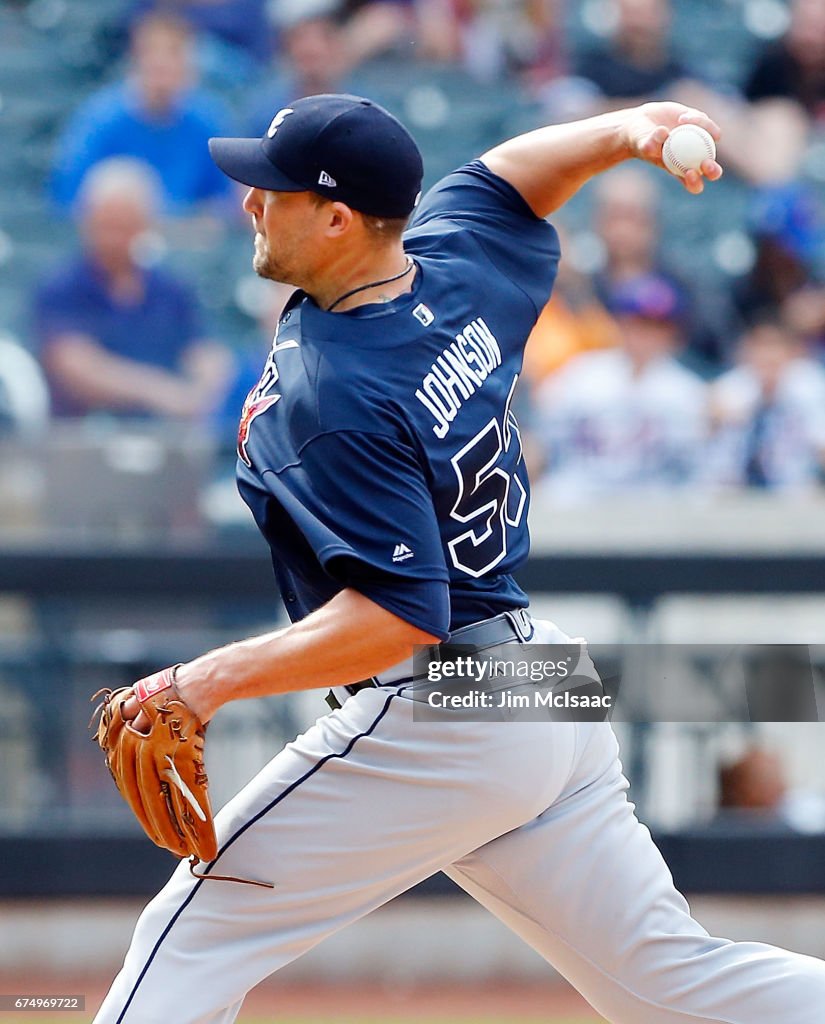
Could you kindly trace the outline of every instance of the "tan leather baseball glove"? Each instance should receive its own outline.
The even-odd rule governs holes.
[[[208,794],[208,780],[204,765],[205,726],[180,695],[174,681],[176,666],[139,680],[133,687],[99,691],[92,699],[104,696],[92,717],[93,726],[97,718],[94,737],[104,752],[107,766],[121,794],[152,841],[180,857],[207,862],[217,857],[217,841]],[[151,723],[147,733],[139,732],[123,715],[123,704],[133,694]]]

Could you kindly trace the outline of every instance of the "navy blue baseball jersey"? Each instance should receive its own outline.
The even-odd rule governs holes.
[[[444,640],[449,631],[528,602],[510,574],[528,556],[528,485],[518,425],[512,409],[526,339],[552,289],[559,256],[557,232],[534,215],[517,191],[478,160],[439,181],[420,203],[404,236],[405,249],[418,266],[412,290],[391,301],[330,314],[299,292],[282,317],[261,378],[245,402],[238,438],[238,487],[271,549],[276,576],[291,620],[300,619],[349,586],[410,623]]]

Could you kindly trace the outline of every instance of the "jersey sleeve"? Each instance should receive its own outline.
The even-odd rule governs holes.
[[[538,315],[550,297],[560,256],[558,233],[548,222],[536,216],[519,192],[508,182],[493,172],[479,159],[441,179],[425,196],[411,218],[409,233],[418,236],[434,233],[443,234],[452,230],[469,231],[489,259],[500,272],[528,295]]]
[[[300,463],[289,465],[279,472],[264,471],[265,483],[299,528],[326,572],[340,585],[353,588],[406,621],[444,640],[450,635],[449,579],[435,512],[423,470],[413,450],[392,437],[364,432],[342,431],[318,435],[301,450]]]

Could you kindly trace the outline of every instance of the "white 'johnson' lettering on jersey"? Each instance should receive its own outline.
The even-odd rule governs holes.
[[[461,408],[463,402],[469,398],[481,387],[491,371],[502,364],[502,354],[497,340],[482,317],[477,317],[464,327],[451,344],[438,356],[415,393],[416,398],[428,409],[435,421],[433,431],[440,440],[448,434],[452,422]]]

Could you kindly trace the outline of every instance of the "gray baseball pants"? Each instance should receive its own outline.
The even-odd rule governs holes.
[[[611,1024],[820,1024],[825,1018],[825,962],[758,943],[735,943],[710,936],[692,917],[654,843],[628,801],[614,734],[608,724],[542,722],[414,723],[412,702],[404,685],[362,690],[282,750],[218,815],[218,873],[273,880],[274,890],[217,881],[195,881],[184,862],[140,917],[124,964],[94,1021],[101,1024],[232,1024],[247,990],[326,938],[440,869],[550,961]],[[532,642],[560,643],[570,640],[550,623],[541,622]]]

